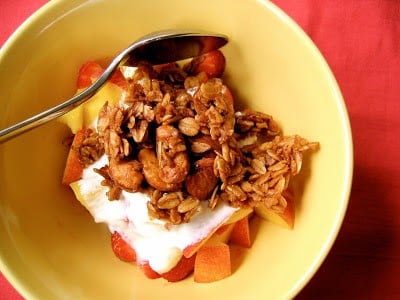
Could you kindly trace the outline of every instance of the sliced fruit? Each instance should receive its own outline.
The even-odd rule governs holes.
[[[189,72],[193,74],[198,74],[202,72],[205,72],[209,78],[217,77],[221,77],[224,71],[225,67],[225,58],[221,51],[215,50],[204,54],[198,57],[196,57],[190,62]]]
[[[214,234],[214,235],[221,236],[222,236],[228,233],[230,234],[230,233],[233,228],[235,224],[236,223],[229,223],[231,224],[227,224],[220,227]]]
[[[89,62],[84,63],[79,70],[78,76],[76,85],[78,89],[82,89],[86,88],[92,84],[97,78],[99,78],[104,71],[104,69],[101,65],[96,62],[91,61],[87,61]]]
[[[139,267],[147,278],[152,279],[156,279],[161,277],[162,276],[151,268],[148,262],[143,262],[145,263],[139,263],[138,265]]]
[[[253,209],[249,207],[245,207],[236,211],[229,219],[225,224],[228,224],[235,223],[240,220],[251,214],[253,211]]]
[[[207,283],[216,281],[227,277],[231,275],[231,269],[230,250],[228,245],[224,243],[218,243],[211,245],[205,245],[198,250],[196,257],[194,271],[194,281],[200,283]]]
[[[80,129],[75,135],[67,157],[66,164],[64,171],[62,180],[62,184],[67,185],[77,180],[81,179],[84,167],[84,164],[81,162],[79,153],[77,149],[79,149],[86,137],[90,134],[90,130],[86,129]]]
[[[236,222],[232,230],[229,241],[233,243],[246,248],[250,248],[252,243],[251,244],[250,232],[249,223],[249,219],[247,215],[246,217]]]
[[[121,260],[127,262],[135,262],[136,260],[136,254],[134,250],[121,236],[118,232],[114,232],[111,236],[111,243],[114,254]]]
[[[281,226],[291,229],[293,229],[294,225],[295,217],[295,209],[293,195],[287,192],[284,196],[287,202],[286,208],[282,211],[275,210],[267,207],[263,204],[258,205],[255,209],[255,213],[259,216],[266,220],[270,221]]]
[[[187,258],[183,256],[176,266],[168,272],[161,274],[162,277],[170,282],[175,282],[181,280],[185,278],[193,272],[194,268],[195,261],[196,255],[194,255],[189,258]]]
[[[81,127],[89,127],[97,117],[99,111],[106,101],[112,104],[116,103],[123,97],[124,91],[128,89],[128,82],[123,76],[120,70],[116,70],[106,84],[87,102],[83,105],[81,105],[59,118],[59,120],[65,123],[70,128],[73,133],[76,133]],[[89,61],[82,65],[79,71],[77,82],[77,94],[81,92],[93,83],[104,72],[104,68],[96,62]]]
[[[233,223],[247,215],[252,212],[252,208],[242,208],[233,212],[231,216],[226,220],[221,219],[219,223],[217,223],[215,227],[211,230],[210,231],[208,235],[200,239],[194,243],[184,248],[183,253],[184,257],[190,257],[195,253],[196,253],[199,248],[206,243],[208,239],[212,237],[212,236],[221,226]]]
[[[105,197],[109,187],[99,184],[99,180],[102,180],[100,175],[93,172],[92,176],[89,176],[83,179],[78,180],[71,183],[70,186],[74,193],[77,200],[94,216],[96,210],[102,207],[107,207],[111,203],[106,196]]]
[[[219,228],[207,241],[205,244],[206,245],[211,245],[221,243],[228,243],[232,231],[234,226],[235,226],[235,223],[229,223],[231,224],[224,225]]]
[[[101,76],[105,69],[98,63],[93,61],[88,61],[82,65],[79,71],[76,85],[78,90],[80,89],[84,89],[88,87],[96,80]],[[118,86],[123,90],[127,89],[128,85],[127,81],[119,69],[114,71],[114,72],[108,81]]]

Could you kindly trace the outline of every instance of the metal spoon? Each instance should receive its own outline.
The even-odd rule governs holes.
[[[220,48],[228,42],[227,37],[223,35],[198,31],[167,30],[152,33],[137,40],[115,57],[103,73],[90,87],[66,101],[56,106],[0,131],[0,143],[54,119],[66,113],[85,102],[97,92],[106,82],[110,77],[116,68],[125,64],[130,66],[134,66],[144,61],[154,65],[176,61],[200,55],[209,51]]]

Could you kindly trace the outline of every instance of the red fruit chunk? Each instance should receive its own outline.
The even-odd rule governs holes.
[[[121,236],[118,232],[114,232],[111,236],[111,243],[114,254],[121,260],[127,262],[135,262],[136,260],[136,254],[134,250]]]
[[[195,74],[199,74],[201,72],[205,72],[209,78],[217,77],[221,77],[224,71],[225,67],[225,58],[221,51],[217,50],[212,51],[202,55],[194,58],[191,62],[189,66],[189,73]]]
[[[89,61],[82,65],[79,71],[77,81],[77,88],[79,89],[86,88],[92,84],[104,71],[104,70],[99,64],[95,62]]]
[[[90,61],[82,65],[79,71],[77,82],[77,88],[82,89],[86,88],[92,84],[96,80],[101,76],[104,71],[104,69],[99,63]],[[128,84],[126,80],[118,68],[113,74],[108,81],[126,90],[128,86]]]
[[[249,224],[248,216],[246,216],[246,217],[236,222],[231,233],[230,238],[230,242],[231,242],[238,245],[243,247],[250,248],[251,246],[251,242]]]
[[[162,276],[151,268],[148,262],[143,262],[145,263],[141,263],[138,265],[139,267],[143,272],[147,278],[152,279],[156,279],[161,277]]]
[[[176,266],[174,268],[167,272],[162,274],[162,277],[170,282],[175,282],[183,279],[193,272],[194,268],[195,261],[196,255],[194,255],[189,258],[187,258],[183,256]]]
[[[229,228],[230,228],[231,224],[227,224],[225,225],[224,225],[219,228],[218,229],[215,233],[215,234],[220,235],[224,234]]]
[[[109,80],[109,82],[110,82],[120,87],[121,89],[126,90],[128,89],[128,83],[127,81],[119,69],[116,69],[113,74]]]

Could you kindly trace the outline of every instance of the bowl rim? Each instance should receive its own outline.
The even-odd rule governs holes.
[[[308,266],[307,270],[303,275],[288,293],[291,298],[295,297],[307,284],[313,277],[327,257],[338,235],[344,220],[350,198],[353,177],[354,161],[354,152],[351,125],[348,112],[340,87],[327,61],[316,45],[301,27],[294,20],[275,4],[266,0],[261,0],[260,2],[267,7],[298,36],[303,40],[305,44],[318,60],[327,81],[334,92],[336,103],[339,108],[341,122],[343,126],[344,132],[345,166],[342,190],[340,198],[340,205],[336,215],[335,221],[332,225],[323,245],[320,249],[312,264]]]
[[[301,27],[293,19],[274,3],[269,0],[254,0],[268,9],[282,22],[286,24],[303,42],[308,49],[316,58],[331,89],[334,93],[334,98],[339,109],[342,126],[344,130],[344,135],[345,163],[343,183],[340,199],[340,205],[334,221],[324,242],[313,262],[307,269],[297,282],[287,294],[290,298],[294,298],[307,284],[312,278],[325,260],[335,242],[343,223],[350,198],[354,168],[354,154],[352,134],[350,119],[342,93],[337,81],[328,63],[323,55],[311,39]],[[0,62],[5,55],[12,50],[13,45],[22,33],[26,31],[31,25],[38,21],[43,17],[52,9],[58,5],[62,5],[64,1],[48,1],[34,12],[20,24],[14,32],[8,37],[3,45],[0,49]],[[12,286],[24,297],[29,298],[33,298],[34,294],[26,286],[14,273],[9,265],[3,260],[3,256],[0,256],[0,271]]]
[[[308,266],[307,270],[303,275],[288,293],[291,298],[295,297],[307,284],[313,277],[327,257],[338,235],[344,220],[350,198],[353,177],[354,161],[354,154],[352,133],[350,120],[348,112],[340,87],[327,61],[316,45],[301,27],[287,14],[275,4],[267,0],[260,0],[261,3],[266,6],[298,36],[303,40],[305,44],[318,60],[326,79],[335,95],[336,104],[339,108],[341,122],[343,126],[344,132],[345,166],[342,190],[340,200],[339,210],[337,211],[335,221],[332,225],[323,245],[320,249],[312,264]]]

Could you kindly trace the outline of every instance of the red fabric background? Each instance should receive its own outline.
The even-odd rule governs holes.
[[[313,40],[326,58],[334,73],[342,90],[348,109],[353,132],[355,159],[354,179],[351,197],[347,214],[337,240],[327,258],[313,279],[296,298],[301,299],[400,299],[400,217],[400,163],[399,150],[400,104],[398,100],[400,92],[400,84],[396,82],[400,79],[400,0],[272,0],[298,23]],[[0,0],[0,44],[1,46],[11,33],[32,13],[47,1],[43,0]],[[0,274],[0,299],[22,299],[17,293]]]

